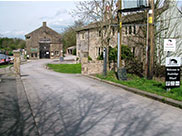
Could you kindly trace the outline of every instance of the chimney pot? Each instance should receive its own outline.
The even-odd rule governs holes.
[[[46,27],[46,22],[43,22],[43,27]]]

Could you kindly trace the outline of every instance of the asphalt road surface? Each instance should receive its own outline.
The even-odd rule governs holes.
[[[45,136],[182,136],[182,110],[135,94],[126,91],[120,88],[98,81],[83,76],[79,74],[64,74],[58,73],[45,69],[45,64],[51,62],[51,60],[35,60],[21,66],[21,77],[30,108],[35,122],[38,135]],[[32,129],[28,129],[29,133]]]

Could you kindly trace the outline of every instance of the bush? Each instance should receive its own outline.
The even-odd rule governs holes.
[[[72,54],[75,55],[76,55],[76,48],[74,49],[73,50]]]
[[[131,50],[128,46],[124,45],[122,45],[122,50],[121,48],[122,53],[121,55],[121,59],[125,61],[126,67],[127,72],[131,74],[134,74],[141,77],[143,76],[143,63],[134,58],[133,54],[132,54]],[[117,47],[113,48],[111,46],[109,49],[109,61],[112,62],[117,62]]]
[[[104,59],[103,56],[103,52],[98,56],[97,60],[103,60]]]
[[[126,67],[127,73],[134,74],[140,77],[143,77],[143,63],[134,58],[133,58],[130,60],[126,61]]]
[[[122,54],[121,55],[121,59],[127,61],[133,59],[133,55],[130,48],[128,46],[124,45],[122,45],[122,49],[121,50]],[[109,48],[109,60],[111,60],[115,62],[117,61],[117,47],[114,48],[110,47]]]
[[[89,55],[88,57],[88,60],[91,61],[92,61],[92,59]]]
[[[165,72],[166,74],[165,70],[165,66],[161,66],[160,64],[155,64],[154,67],[154,75],[157,77],[165,77]]]

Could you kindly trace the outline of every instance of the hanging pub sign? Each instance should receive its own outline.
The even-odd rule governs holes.
[[[167,57],[166,60],[166,88],[169,89],[177,87],[180,87],[180,74],[181,58],[179,57]]]

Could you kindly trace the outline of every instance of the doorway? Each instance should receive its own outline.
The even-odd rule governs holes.
[[[43,58],[50,58],[50,44],[48,43],[40,43],[39,46],[40,55],[40,59]]]

